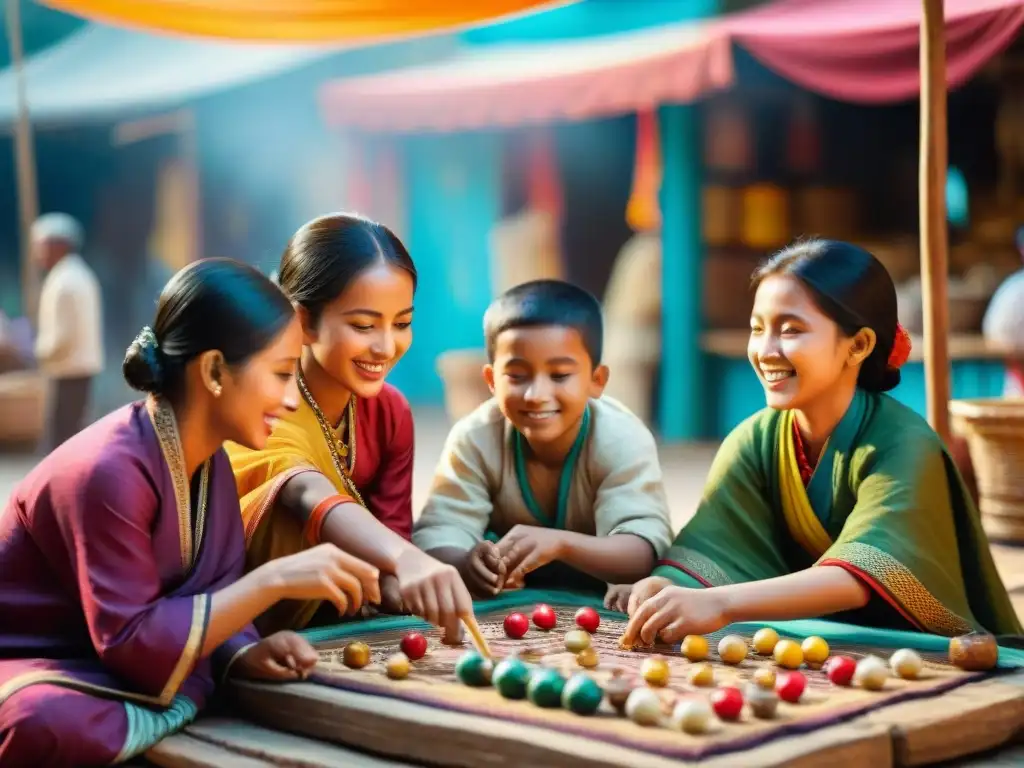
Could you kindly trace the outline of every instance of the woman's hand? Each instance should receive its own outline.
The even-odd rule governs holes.
[[[604,604],[608,610],[617,611],[623,613],[627,613],[629,597],[635,585],[628,584],[609,584],[607,588]]]
[[[233,673],[246,678],[261,680],[290,680],[305,679],[317,664],[318,654],[309,642],[296,633],[289,631],[280,631],[265,638],[248,648],[237,660],[231,669]]]
[[[313,600],[317,599],[328,600],[334,604],[341,615],[354,615],[365,602],[379,604],[381,600],[378,569],[328,543],[291,555],[272,560],[260,567],[269,588],[273,590],[278,599]]]
[[[639,606],[673,584],[669,579],[657,576],[650,576],[634,584],[628,596],[628,600],[626,608],[628,615],[633,616]]]
[[[673,644],[681,640],[686,634],[706,634],[719,630],[728,623],[726,602],[720,590],[714,588],[692,589],[674,586],[663,588],[653,596],[641,603],[632,614],[623,637],[624,644],[635,645],[638,639],[645,645],[651,646],[657,641]]]
[[[472,599],[457,569],[453,566],[445,564],[419,550],[410,548],[399,557],[396,569],[402,600],[406,610],[441,628],[446,642],[456,642],[461,636],[461,618],[473,615]]]

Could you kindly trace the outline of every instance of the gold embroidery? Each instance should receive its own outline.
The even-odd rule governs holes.
[[[723,586],[733,582],[722,568],[718,566],[712,559],[688,547],[674,546],[665,557],[674,559],[712,586]]]
[[[167,707],[173,700],[178,689],[193,667],[201,648],[201,643],[204,635],[208,596],[203,594],[193,597],[193,612],[189,635],[183,652],[162,691],[157,697],[85,682],[65,673],[45,670],[30,672],[13,677],[0,687],[0,705],[8,698],[24,688],[36,684],[54,684],[86,692],[99,693],[121,699],[141,702],[151,706]]]
[[[89,693],[97,693],[116,698],[140,702],[152,706],[166,706],[171,702],[154,697],[99,685],[79,680],[64,672],[42,671],[28,672],[10,679],[0,688],[0,704],[21,690],[32,685],[43,684],[52,684]]]
[[[200,651],[206,627],[207,608],[209,599],[206,593],[193,596],[193,609],[190,628],[184,649],[160,696],[160,700],[169,702],[173,697],[187,676],[191,673]]]
[[[244,532],[246,548],[249,547],[261,523],[273,504],[281,490],[287,482],[296,476],[305,472],[320,472],[314,465],[302,465],[288,470],[277,477],[263,496],[255,513],[250,518]]]
[[[362,506],[366,506],[352,478],[356,464],[356,421],[355,396],[351,394],[346,411],[349,444],[347,467],[343,461],[337,445],[337,435],[328,423],[324,414],[308,389],[300,367],[296,377],[299,389],[304,399],[315,415],[330,453],[335,468],[344,490]]]
[[[882,587],[912,616],[927,630],[940,635],[955,636],[971,632],[975,629],[967,620],[951,611],[928,590],[907,567],[891,555],[873,546],[860,542],[838,544],[831,549],[823,560],[838,560],[846,562],[868,575]]]
[[[779,421],[778,466],[782,510],[788,529],[799,545],[813,557],[820,557],[833,543],[814,511],[809,499],[799,471],[793,436],[793,424],[794,414],[793,410],[786,410]]]
[[[188,478],[175,417],[171,406],[163,399],[154,399],[152,406],[147,409],[156,432],[163,456],[172,480],[177,510],[182,569],[187,573],[193,567],[201,545],[208,501],[210,461],[204,462],[200,477],[199,500],[195,533],[191,529],[191,504]]]
[[[257,644],[257,642],[253,642],[245,645],[238,649],[231,657],[225,666],[224,670],[221,677],[221,686],[227,682],[232,666],[240,659],[242,655]]]

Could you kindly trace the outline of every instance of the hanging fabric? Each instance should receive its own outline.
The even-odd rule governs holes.
[[[413,4],[405,0],[222,0],[203,2],[192,0],[44,0],[45,5],[103,24],[197,37],[260,41],[315,42],[366,42],[447,31],[494,20],[511,15],[567,3],[548,0],[442,0]]]
[[[627,224],[635,231],[640,232],[661,228],[661,214],[659,197],[662,174],[662,166],[657,114],[655,110],[646,110],[637,113],[636,157],[632,192],[627,204],[626,215]]]

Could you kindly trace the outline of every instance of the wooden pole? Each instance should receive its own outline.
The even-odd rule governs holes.
[[[22,304],[24,315],[35,323],[38,280],[38,271],[31,257],[31,228],[37,217],[39,209],[33,138],[30,119],[23,66],[23,51],[20,0],[6,0],[6,25],[16,89],[17,117],[14,128],[14,149],[16,164],[16,177],[20,219],[20,235],[22,270]]]
[[[920,170],[919,185],[920,249],[923,307],[925,381],[928,421],[934,429],[949,446],[950,366],[948,352],[948,264],[945,192],[947,169],[947,115],[944,0],[922,0],[922,18],[920,36]]]

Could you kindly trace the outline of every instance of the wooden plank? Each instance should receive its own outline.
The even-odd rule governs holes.
[[[263,760],[242,756],[225,749],[194,738],[183,733],[179,733],[166,738],[146,753],[147,762],[165,768],[266,768],[271,764]]]
[[[1003,678],[965,685],[937,697],[898,704],[868,714],[860,719],[868,723],[885,724],[891,729],[895,765],[901,766],[917,766],[958,759],[1003,746],[1016,740],[1024,729],[1024,671]]]
[[[522,765],[559,767],[584,764],[591,768],[668,768],[698,764],[704,768],[728,768],[737,764],[737,753],[691,761],[663,758],[612,744],[596,742],[542,728],[429,707],[418,704],[305,683],[277,686],[238,680],[231,685],[235,703],[247,717],[266,726],[293,731],[311,737],[415,761],[456,768],[493,768]],[[809,768],[826,764],[833,768],[868,765],[877,768],[892,766],[890,727],[879,722],[862,722],[823,729],[812,733],[780,739],[742,753],[744,768],[774,768],[782,765]],[[481,734],[486,734],[486,749],[481,748]]]
[[[207,718],[199,721],[188,727],[186,731],[167,738],[147,753],[146,760],[166,768],[262,768],[285,765],[295,768],[415,768],[410,764],[372,756],[349,749],[287,733],[266,729],[254,724],[231,718]]]

